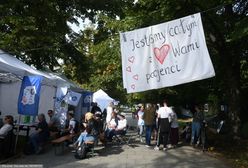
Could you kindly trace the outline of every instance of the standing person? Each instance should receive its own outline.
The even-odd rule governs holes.
[[[30,141],[31,145],[35,148],[33,148],[35,153],[38,154],[40,153],[42,149],[41,146],[47,139],[48,141],[49,135],[49,130],[48,125],[46,121],[45,116],[44,114],[39,114],[38,117],[39,122],[35,132],[34,133],[30,135]]]
[[[61,125],[60,127],[60,122],[59,118],[55,115],[53,110],[48,110],[48,111],[47,113],[50,119],[50,121],[48,123],[49,130],[53,132],[57,132],[60,131]]]
[[[167,101],[165,100],[164,99],[163,104],[164,106],[159,108],[158,113],[158,124],[159,128],[158,133],[158,139],[156,147],[153,149],[158,150],[161,143],[163,143],[164,148],[163,149],[163,150],[167,150],[167,146],[169,137],[170,127],[171,118],[172,110],[167,105]]]
[[[171,125],[170,138],[172,147],[175,148],[178,143],[179,138],[179,134],[178,131],[179,133],[178,126],[179,128],[178,121],[178,120],[176,112],[173,110],[172,109],[172,113],[171,118],[172,118]]]
[[[141,106],[141,107],[137,114],[138,121],[138,125],[139,131],[140,142],[143,142],[142,135],[143,135],[144,127],[144,118],[143,120],[144,116],[144,106]]]
[[[199,145],[199,138],[201,127],[202,124],[204,119],[204,115],[203,112],[198,104],[197,103],[194,107],[193,112],[192,128],[191,143],[191,145]]]
[[[151,135],[153,128],[154,124],[155,112],[155,108],[153,108],[152,104],[148,103],[146,109],[144,111],[144,120],[146,132],[146,147],[150,147],[151,145]]]
[[[97,102],[92,102],[91,104],[92,106],[91,113],[94,114],[97,112],[100,113],[102,113],[101,108],[100,110],[100,106],[99,108]]]
[[[153,136],[153,140],[157,141],[158,133],[158,114],[159,104],[153,104],[153,107],[155,111],[155,114],[153,124],[153,133],[152,138]]]
[[[107,126],[109,122],[110,122],[112,114],[113,111],[114,113],[114,107],[113,109],[114,105],[112,101],[107,108],[106,122]]]

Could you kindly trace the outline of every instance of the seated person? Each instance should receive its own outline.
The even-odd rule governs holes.
[[[96,144],[97,142],[100,131],[99,126],[98,128],[98,123],[95,119],[93,114],[90,112],[89,112],[85,114],[85,124],[84,122],[85,127],[89,127],[90,131],[91,129],[91,135],[95,138],[96,142],[95,140]]]
[[[9,115],[7,115],[6,117],[5,115],[4,121],[4,125],[1,127],[0,132],[0,139],[4,139],[10,130],[11,131],[13,128],[13,116]]]
[[[35,153],[38,154],[40,153],[42,149],[41,146],[44,142],[48,140],[49,136],[49,130],[48,125],[45,118],[45,115],[43,113],[38,115],[38,120],[39,120],[36,130],[36,132],[30,135],[30,144],[35,148],[33,148]]]
[[[116,129],[118,125],[118,121],[117,114],[114,112],[112,112],[111,115],[111,119],[107,124],[107,128],[105,132],[105,134],[106,138],[110,141],[112,141],[112,138],[114,134],[115,130]]]
[[[96,113],[94,116],[94,118],[96,122],[96,126],[98,130],[99,133],[102,133],[103,131],[103,121],[101,117],[101,114]]]
[[[190,142],[191,138],[191,129],[190,125],[192,124],[188,123],[183,127],[183,129],[180,135],[180,138],[185,140],[185,142]]]
[[[50,119],[50,121],[48,123],[49,131],[53,132],[57,132],[60,131],[60,122],[59,118],[55,115],[53,110],[48,110],[48,111],[47,113]]]
[[[120,115],[117,116],[119,120],[118,119],[118,124],[116,129],[115,130],[115,134],[118,135],[124,135],[126,132],[127,125],[127,121],[125,117],[126,116]]]
[[[85,129],[85,131],[81,133],[79,137],[75,143],[74,142],[74,146],[79,147],[80,147],[82,143],[87,142],[94,142],[95,140],[94,136],[91,135],[91,129],[87,126]]]
[[[13,126],[13,117],[10,115],[6,115],[4,119],[4,123],[0,130],[0,157],[2,156],[6,156],[11,153],[11,148],[13,141],[9,136],[8,138],[8,134],[12,132]]]
[[[96,126],[98,131],[98,137],[96,141],[99,139],[102,143],[103,144],[105,144],[104,128],[104,123],[102,122],[106,121],[102,119],[102,115],[97,113],[95,115]]]
[[[74,119],[74,115],[73,111],[68,111],[67,115],[68,125],[63,131],[62,134],[62,136],[70,134],[73,134],[78,133],[79,129],[79,125],[77,121]]]

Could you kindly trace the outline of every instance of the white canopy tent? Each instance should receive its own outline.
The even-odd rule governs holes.
[[[97,102],[98,106],[100,107],[102,111],[108,106],[110,102],[114,102],[114,99],[112,98],[106,93],[101,89],[97,91],[98,92],[93,93],[93,102]]]
[[[21,80],[23,76],[33,75],[37,75],[45,77],[44,78],[42,84],[49,85],[49,86],[68,85],[72,87],[76,87],[79,88],[74,84],[67,80],[57,75],[52,73],[48,73],[42,72],[24,63],[16,58],[5,52],[1,50],[0,51],[0,72],[3,76],[4,73],[9,73],[14,74],[17,78],[21,78]]]
[[[34,75],[43,76],[40,97],[39,108],[38,113],[44,113],[46,114],[47,110],[52,109],[56,109],[55,105],[57,101],[55,101],[57,98],[56,92],[62,88],[66,88],[73,91],[81,93],[84,91],[80,87],[70,81],[65,77],[55,73],[43,72],[36,69],[24,63],[13,56],[1,50],[0,51],[0,110],[3,115],[12,115],[15,120],[19,119],[19,124],[21,121],[21,116],[16,112],[18,111],[17,106],[20,89],[23,77],[26,76],[30,76]],[[82,112],[82,103],[78,103],[78,104],[75,108],[75,112]],[[76,117],[81,118],[81,114],[78,113]],[[19,126],[18,131],[17,138],[19,134]],[[18,139],[16,138],[16,144]]]
[[[41,91],[40,99],[39,112],[45,113],[49,109],[54,109],[54,102],[56,95],[57,88],[66,87],[70,90],[77,92],[82,92],[83,90],[78,86],[70,81],[66,77],[53,73],[49,73],[40,71],[24,63],[13,56],[1,50],[0,51],[0,107],[0,111],[2,111],[2,114],[5,115],[7,114],[12,115],[15,117],[17,116],[17,105],[19,93],[21,85],[22,77],[30,75],[36,75],[43,76]]]

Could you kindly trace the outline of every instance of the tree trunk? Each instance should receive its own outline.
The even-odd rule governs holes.
[[[231,126],[232,130],[230,130],[233,135],[233,138],[239,137],[240,133],[240,123],[241,125],[240,118],[240,112],[241,106],[240,101],[241,103],[240,96],[240,89],[241,91],[240,82],[240,54],[241,54],[238,50],[238,45],[234,43],[229,43],[224,52],[222,50],[223,55],[221,56],[226,60],[222,60],[224,61],[223,70],[223,78],[226,84],[224,90],[226,96],[227,94],[227,99],[229,108],[228,112],[228,116]]]

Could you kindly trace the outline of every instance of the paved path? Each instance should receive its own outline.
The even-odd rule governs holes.
[[[44,168],[50,167],[59,168],[69,168],[67,167],[75,168],[79,167],[88,168],[93,168],[97,167],[102,168],[149,168],[163,168],[202,168],[200,167],[209,168],[228,168],[230,167],[221,161],[206,154],[197,149],[195,149],[189,146],[183,146],[173,149],[166,151],[156,151],[151,148],[147,148],[144,144],[140,143],[134,134],[136,134],[134,131],[133,134],[131,132],[131,138],[130,145],[120,145],[108,146],[105,148],[100,146],[95,148],[95,152],[96,156],[87,158],[88,159],[80,160],[75,159],[73,155],[70,151],[65,151],[64,155],[58,156],[54,156],[54,151],[52,146],[48,147],[44,154],[38,155],[22,156],[10,162],[10,164],[43,164]],[[130,125],[135,127],[137,121],[133,120],[129,114],[127,118]]]
[[[109,146],[105,148],[101,147],[96,147],[95,152],[96,156],[90,157],[83,160],[79,160],[75,159],[73,155],[70,151],[65,151],[64,155],[56,156],[54,155],[54,151],[50,147],[44,154],[38,155],[22,156],[10,162],[10,164],[43,164],[44,168],[50,167],[59,168],[67,168],[69,167],[78,168],[76,167],[93,168],[97,167],[102,168],[133,168],[131,167],[140,168],[161,168],[202,168],[200,167],[209,168],[230,168],[225,163],[215,158],[211,157],[197,149],[195,149],[189,146],[184,146],[173,149],[166,151],[156,151],[152,148],[148,148],[143,145],[145,144],[135,143],[134,142],[129,145],[123,145]]]

